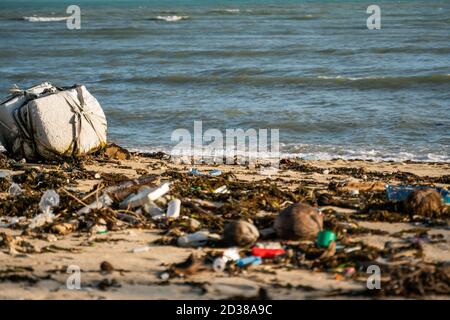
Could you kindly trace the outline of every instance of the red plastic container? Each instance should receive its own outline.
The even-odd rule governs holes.
[[[268,248],[255,247],[253,248],[252,249],[252,255],[254,256],[258,256],[262,258],[272,258],[277,255],[280,255],[285,253],[285,250],[282,248],[276,248],[272,249]]]

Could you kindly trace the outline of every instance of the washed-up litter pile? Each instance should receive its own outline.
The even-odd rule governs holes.
[[[411,191],[395,199],[388,195],[394,186],[386,186],[391,178],[369,183],[331,183],[322,190],[311,192],[308,185],[300,185],[294,190],[281,187],[269,180],[257,184],[238,181],[230,174],[215,179],[194,177],[178,173],[167,173],[178,181],[175,191],[180,198],[186,199],[183,214],[198,220],[207,230],[180,236],[180,232],[193,231],[173,221],[160,243],[176,243],[174,238],[183,239],[183,244],[191,242],[191,247],[213,246],[217,249],[207,250],[203,258],[191,256],[187,261],[173,266],[160,277],[167,280],[172,276],[188,275],[207,267],[217,272],[227,272],[231,274],[238,274],[253,266],[262,264],[283,268],[301,268],[334,273],[337,279],[351,278],[355,280],[367,281],[367,266],[374,264],[380,265],[387,274],[398,271],[398,265],[407,266],[427,265],[422,259],[421,242],[434,243],[439,240],[439,236],[429,236],[426,231],[420,229],[420,236],[405,239],[403,247],[378,249],[352,240],[352,236],[364,234],[386,234],[380,231],[366,229],[358,226],[358,220],[373,221],[413,222],[431,225],[448,223],[447,191],[440,188],[407,186]],[[445,281],[437,290],[430,288],[422,290],[419,282],[401,290],[394,290],[388,285],[378,295],[448,294],[448,278],[438,277],[436,281]],[[353,213],[343,214],[335,210],[332,206],[356,209]],[[225,195],[215,192],[219,185],[225,185],[229,193]]]
[[[355,235],[383,234],[383,232],[359,227],[358,221],[416,222],[424,226],[433,225],[449,226],[448,190],[434,187],[437,180],[392,174],[385,176],[359,170],[344,173],[364,179],[361,181],[336,179],[323,184],[300,181],[293,183],[272,179],[250,182],[239,180],[231,173],[218,170],[201,171],[195,168],[180,170],[166,170],[157,175],[144,174],[135,180],[121,174],[100,174],[86,170],[83,164],[120,161],[134,156],[118,145],[111,145],[102,151],[78,161],[33,166],[0,156],[0,186],[3,196],[0,206],[0,226],[22,230],[26,236],[62,235],[74,232],[87,232],[92,235],[130,228],[161,229],[161,235],[154,245],[171,245],[187,248],[204,248],[184,261],[170,267],[159,276],[165,282],[174,277],[186,277],[203,270],[232,275],[237,275],[260,265],[289,269],[298,268],[331,273],[339,280],[350,278],[357,281],[367,281],[366,268],[372,264],[379,265],[389,277],[379,295],[397,295],[450,294],[448,279],[447,266],[431,265],[423,260],[422,243],[436,243],[444,240],[437,235],[428,234],[427,228],[418,229],[410,238],[402,234],[395,235],[402,243],[379,249],[353,239]],[[37,252],[23,237],[0,234],[0,249],[12,254]],[[281,169],[299,170],[306,173],[323,172],[323,169],[283,159]],[[84,193],[73,190],[77,180],[99,180],[92,190]],[[150,245],[133,249],[134,254],[150,250]],[[156,154],[148,156],[164,160],[166,155]],[[344,169],[335,170],[326,174],[343,174]],[[392,185],[394,178],[397,183],[405,181],[406,185]],[[339,208],[352,209],[343,212]]]

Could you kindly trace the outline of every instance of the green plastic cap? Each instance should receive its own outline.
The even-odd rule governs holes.
[[[332,241],[336,241],[336,234],[333,232],[329,230],[323,230],[318,233],[317,240],[317,244],[319,247],[323,247],[327,248]]]

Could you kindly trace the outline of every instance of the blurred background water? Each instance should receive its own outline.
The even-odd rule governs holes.
[[[81,82],[96,96],[104,108],[109,122],[109,139],[130,148],[145,150],[168,150],[175,144],[170,141],[172,130],[179,128],[193,129],[194,120],[203,120],[203,129],[216,128],[224,132],[228,128],[279,128],[282,152],[315,159],[345,158],[417,160],[422,161],[450,161],[450,1],[376,1],[381,9],[381,30],[368,30],[366,25],[368,1],[313,1],[263,0],[221,1],[205,0],[183,1],[167,0],[163,1],[1,0],[0,5],[0,90],[5,96],[12,83],[24,87],[46,81],[62,86]],[[65,21],[32,21],[67,16],[66,9],[72,3],[81,7],[81,30],[67,30]]]

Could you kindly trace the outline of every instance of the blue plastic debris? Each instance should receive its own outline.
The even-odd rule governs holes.
[[[431,187],[429,186],[396,186],[386,185],[386,190],[387,196],[390,201],[404,201],[414,190],[419,189],[426,189]],[[432,188],[434,189],[440,193],[445,204],[450,204],[450,193],[448,190],[441,188]]]
[[[189,170],[189,174],[193,175],[202,176],[220,176],[222,173],[222,171],[217,169],[214,169],[207,172],[209,173],[204,173],[195,168],[190,168]]]
[[[210,176],[220,176],[222,173],[222,171],[217,169],[212,169],[214,170],[210,170],[209,173]]]
[[[194,175],[201,176],[203,176],[206,175],[197,169],[195,168],[190,168],[189,170],[189,174]]]
[[[262,261],[261,257],[255,256],[251,256],[243,258],[237,260],[236,262],[238,267],[243,267],[249,265],[257,265],[262,264]]]

